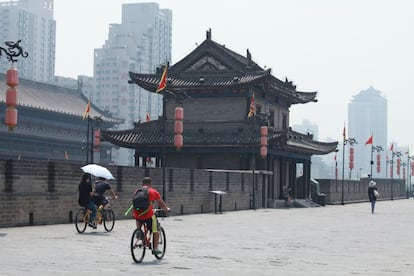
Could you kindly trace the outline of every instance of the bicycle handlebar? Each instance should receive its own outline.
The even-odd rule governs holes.
[[[107,196],[106,195],[105,199],[110,201],[116,199],[118,199],[118,196],[115,197]]]
[[[168,212],[166,212],[162,209],[154,209],[154,211],[157,217],[168,217]]]

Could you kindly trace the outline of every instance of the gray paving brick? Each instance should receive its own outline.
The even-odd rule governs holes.
[[[0,228],[0,275],[144,275],[340,275],[413,275],[414,265],[412,254],[414,246],[412,214],[414,199],[377,202],[377,214],[371,214],[369,203],[330,206],[318,208],[266,209],[231,212],[220,214],[199,214],[168,217],[160,220],[167,232],[167,251],[164,259],[158,262],[151,254],[147,254],[142,264],[135,264],[131,258],[129,244],[134,225],[134,220],[117,221],[113,232],[106,233],[101,224],[96,231],[89,228],[84,234],[78,234],[73,224]]]

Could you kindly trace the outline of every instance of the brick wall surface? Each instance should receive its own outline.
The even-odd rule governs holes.
[[[70,223],[74,218],[79,207],[77,202],[78,198],[78,185],[82,175],[81,163],[14,160],[0,160],[0,227],[65,223]],[[214,196],[209,190],[223,190],[229,194],[223,196],[223,211],[243,210],[250,208],[251,194],[251,176],[244,175],[244,191],[242,191],[241,174],[234,172],[209,172],[204,170],[165,168],[165,179],[166,201],[172,210],[171,215],[202,213],[214,212]],[[112,205],[117,219],[133,218],[131,214],[124,216],[124,212],[130,206],[133,192],[140,184],[143,176],[150,176],[153,180],[153,186],[162,194],[163,189],[162,180],[162,168],[146,168],[111,166],[107,166],[116,179],[109,182],[119,197]],[[256,192],[256,198],[259,203],[261,192]]]
[[[0,160],[0,227],[65,223],[72,222],[78,209],[78,186],[82,173],[80,169],[82,163],[14,160]],[[253,205],[252,191],[252,175],[248,173],[175,168],[165,168],[165,195],[167,203],[172,210],[171,215],[210,213],[215,211],[214,195],[209,191],[214,190],[221,190],[227,192],[223,197],[222,211],[229,211],[250,209]],[[117,219],[132,218],[131,214],[124,216],[125,212],[131,204],[132,193],[140,184],[143,176],[150,176],[153,180],[153,186],[162,194],[163,189],[162,180],[163,168],[145,168],[114,166],[107,166],[116,179],[109,182],[120,198],[113,203],[113,208]],[[391,187],[393,187],[393,198],[404,198],[406,194],[404,179],[394,179],[392,183],[390,179],[376,179],[378,189],[382,199],[391,199]],[[367,201],[368,179],[363,179],[359,181],[344,181],[344,201]],[[320,192],[326,194],[326,203],[341,203],[342,189],[342,180],[318,179],[320,186]],[[256,176],[255,207],[267,206],[266,200],[262,190],[265,186],[260,177]]]
[[[368,195],[367,191],[368,187],[369,179],[362,179],[360,180],[344,180],[343,184],[343,188],[344,202],[357,201],[368,201]],[[405,181],[402,179],[393,179],[391,182],[391,179],[375,179],[376,185],[382,199],[391,199],[391,187],[393,187],[393,191],[392,195],[393,199],[401,198],[405,198],[407,193],[405,186]],[[326,194],[326,203],[330,204],[338,203],[342,201],[342,180],[338,179],[337,181],[329,179],[316,179],[319,183],[320,187],[320,192]]]

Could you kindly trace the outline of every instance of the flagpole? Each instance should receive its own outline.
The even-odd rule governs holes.
[[[410,174],[409,176],[410,170],[410,161],[409,150],[407,153],[407,173],[406,186],[407,184],[406,190],[406,194],[408,200],[409,198],[409,180]]]
[[[344,170],[345,164],[345,148],[346,142],[345,135],[344,133],[343,138],[343,150],[342,167],[342,176],[341,199],[341,205],[344,205],[344,176],[345,168]],[[344,132],[345,134],[345,130]]]
[[[386,166],[385,177],[388,181],[388,166],[389,162],[388,158],[388,154],[386,154],[386,163],[385,161]]]
[[[350,146],[353,146],[355,144],[357,144],[357,142],[355,138],[350,138],[346,139],[346,136],[345,127],[344,125],[343,138],[343,149],[342,168],[342,182],[341,201],[341,205],[344,205],[344,174],[345,168],[344,170],[345,164],[345,147],[349,142]]]
[[[165,202],[166,200],[166,174],[165,170],[166,162],[166,113],[167,92],[166,94],[168,87],[168,78],[167,76],[168,72],[169,62],[167,62],[164,68],[160,81],[156,90],[156,94],[162,91],[163,95],[162,94],[163,100],[162,98],[163,106],[163,118],[162,116],[163,131],[162,144],[163,142],[162,149],[162,197]]]
[[[256,197],[255,190],[256,183],[255,174],[255,168],[256,164],[255,155],[255,145],[253,141],[251,148],[251,155],[252,161],[251,159],[252,173],[252,204],[251,208],[255,210],[256,208],[256,204],[255,195]],[[251,95],[249,111],[247,115],[247,117],[252,119],[252,130],[254,130],[255,124],[256,113],[254,99],[254,91]]]
[[[394,169],[393,171],[394,164],[393,166],[394,161],[393,163],[394,157],[394,153],[392,150],[391,154],[392,152],[391,167],[391,173],[390,171],[391,175],[391,200],[393,200],[393,177],[394,171],[393,173]]]
[[[90,163],[94,163],[94,142],[93,144],[94,136],[94,120],[93,118],[89,119],[89,115],[88,118],[90,121],[90,141]]]
[[[373,141],[371,144],[371,153],[370,168],[370,178],[372,181],[373,177],[373,151],[374,153]]]
[[[88,113],[87,120],[87,124],[86,141],[86,163],[89,163],[89,136],[90,120],[89,115]]]
[[[162,162],[162,197],[165,202],[166,200],[166,181],[165,177],[166,155],[166,94],[164,94],[163,97],[163,146],[162,155],[163,153]]]

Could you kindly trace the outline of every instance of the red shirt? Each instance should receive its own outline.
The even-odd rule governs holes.
[[[144,214],[142,215],[138,215],[146,211],[140,211],[133,209],[133,215],[135,219],[140,220],[145,220],[149,219],[153,216],[154,212],[153,207],[154,202],[159,200],[161,197],[159,193],[156,189],[152,188],[148,188],[148,195],[150,203],[150,205],[148,211]]]

